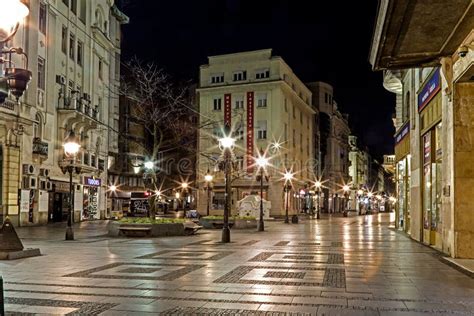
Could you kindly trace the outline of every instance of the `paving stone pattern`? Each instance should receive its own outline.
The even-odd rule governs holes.
[[[319,220],[306,220],[290,225],[275,221],[266,223],[265,232],[231,230],[232,243],[220,244],[221,230],[200,230],[196,236],[152,238],[106,238],[107,222],[98,221],[75,224],[75,242],[63,242],[65,225],[61,223],[40,227],[21,228],[17,230],[27,248],[41,248],[43,256],[12,262],[0,262],[0,270],[4,280],[7,315],[59,314],[78,315],[286,315],[376,315],[380,316],[399,315],[474,315],[474,280],[440,261],[439,254],[427,247],[414,242],[390,226],[390,214],[378,214],[367,216],[333,217],[329,219],[325,215]]]

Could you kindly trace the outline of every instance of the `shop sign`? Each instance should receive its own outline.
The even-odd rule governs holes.
[[[441,87],[440,72],[439,67],[431,76],[422,89],[418,95],[418,111],[421,111],[437,93],[440,89]]]
[[[90,177],[85,176],[83,179],[83,184],[88,186],[99,187],[101,186],[101,180],[100,178]]]
[[[405,137],[406,136],[409,134],[410,126],[410,125],[408,121],[402,128],[395,136],[395,144],[397,144],[401,142]]]

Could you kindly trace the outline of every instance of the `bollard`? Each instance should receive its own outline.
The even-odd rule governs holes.
[[[0,316],[4,316],[5,314],[4,294],[3,283],[3,279],[1,275],[0,277]]]

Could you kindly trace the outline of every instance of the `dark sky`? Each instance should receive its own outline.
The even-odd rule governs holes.
[[[123,46],[123,59],[136,55],[143,60],[153,61],[162,67],[177,80],[198,80],[199,65],[207,63],[207,56],[257,49],[272,48],[274,55],[281,55],[303,81],[325,81],[333,85],[335,97],[340,109],[350,115],[350,124],[354,134],[358,135],[375,156],[393,152],[393,130],[391,118],[394,108],[395,96],[382,87],[382,73],[372,73],[368,58],[378,0],[352,1],[280,0],[190,0],[186,1],[129,0],[123,2],[122,9],[130,18],[130,24],[124,27]]]

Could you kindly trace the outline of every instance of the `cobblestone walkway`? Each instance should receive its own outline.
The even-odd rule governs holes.
[[[438,252],[412,241],[390,227],[390,214],[377,214],[372,216],[323,218],[319,220],[304,220],[297,224],[266,222],[266,232],[250,230],[232,230],[232,244],[220,244],[220,230],[201,230],[197,236],[159,238],[115,239],[105,237],[106,222],[83,223],[75,228],[77,240],[73,242],[63,242],[64,227],[54,226],[18,229],[26,247],[39,247],[44,256],[0,263],[0,273],[4,276],[7,315],[57,314],[80,315],[335,315],[474,315],[474,280],[440,261]]]

